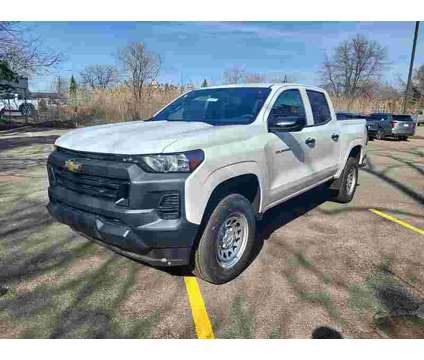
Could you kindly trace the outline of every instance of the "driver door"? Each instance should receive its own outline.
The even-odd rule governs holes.
[[[301,130],[293,131],[275,128],[270,128],[270,123],[274,122],[277,116],[279,123],[284,123],[296,117],[303,118],[307,126],[311,121],[305,109],[305,99],[306,95],[303,90],[296,88],[285,88],[275,99],[268,117],[268,139],[266,151],[269,165],[269,197],[268,205],[271,206],[278,203],[305,188],[311,181],[314,175],[314,165],[312,161],[314,148],[314,144],[308,140],[314,139],[311,133],[313,130],[309,127],[303,127]]]

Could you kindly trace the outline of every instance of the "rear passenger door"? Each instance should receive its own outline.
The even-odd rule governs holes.
[[[337,171],[337,166],[339,158],[340,148],[340,127],[330,109],[328,100],[325,93],[307,88],[306,92],[309,102],[313,120],[313,124],[309,125],[308,134],[314,141],[313,147],[310,153],[311,160],[314,170],[315,183],[319,182],[334,175]]]

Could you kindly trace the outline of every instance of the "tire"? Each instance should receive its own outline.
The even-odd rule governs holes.
[[[383,140],[384,138],[383,132],[380,130],[379,130],[376,135],[376,139],[379,140]]]
[[[254,247],[256,222],[254,209],[251,204],[244,196],[237,194],[230,194],[221,200],[214,209],[200,239],[194,258],[194,273],[199,277],[208,282],[215,284],[223,284],[237,277],[249,264]],[[236,247],[238,243],[238,248],[231,247],[232,243]],[[227,228],[228,232],[223,229]],[[227,237],[223,236],[227,233]]]
[[[407,141],[408,137],[407,136],[403,136],[399,138],[401,139],[399,140],[403,141]]]
[[[347,203],[352,200],[356,190],[358,178],[358,159],[351,157],[349,157],[346,164],[340,179],[338,189],[334,190],[334,194],[333,201],[341,203]]]

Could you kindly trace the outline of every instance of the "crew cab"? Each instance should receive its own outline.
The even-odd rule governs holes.
[[[204,88],[183,94],[148,120],[96,126],[74,130],[60,137],[55,144],[55,150],[50,154],[47,166],[50,184],[48,209],[53,217],[87,237],[121,254],[158,267],[189,266],[195,274],[207,281],[218,284],[224,283],[238,276],[250,263],[255,243],[255,222],[269,209],[320,184],[328,183],[334,195],[334,200],[345,203],[353,198],[358,178],[358,167],[363,163],[366,152],[367,134],[364,120],[337,121],[330,98],[324,90],[316,87],[285,83],[233,85]]]

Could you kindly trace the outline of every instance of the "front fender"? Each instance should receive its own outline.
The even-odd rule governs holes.
[[[196,224],[200,224],[205,210],[209,200],[214,190],[223,182],[230,179],[241,175],[252,174],[257,176],[259,182],[260,194],[260,198],[259,213],[262,210],[264,201],[263,186],[262,187],[264,177],[260,168],[256,162],[252,161],[245,161],[224,166],[213,171],[204,177],[201,176],[201,173],[197,174],[195,173],[186,180],[185,187],[185,211],[187,220],[192,223]]]

